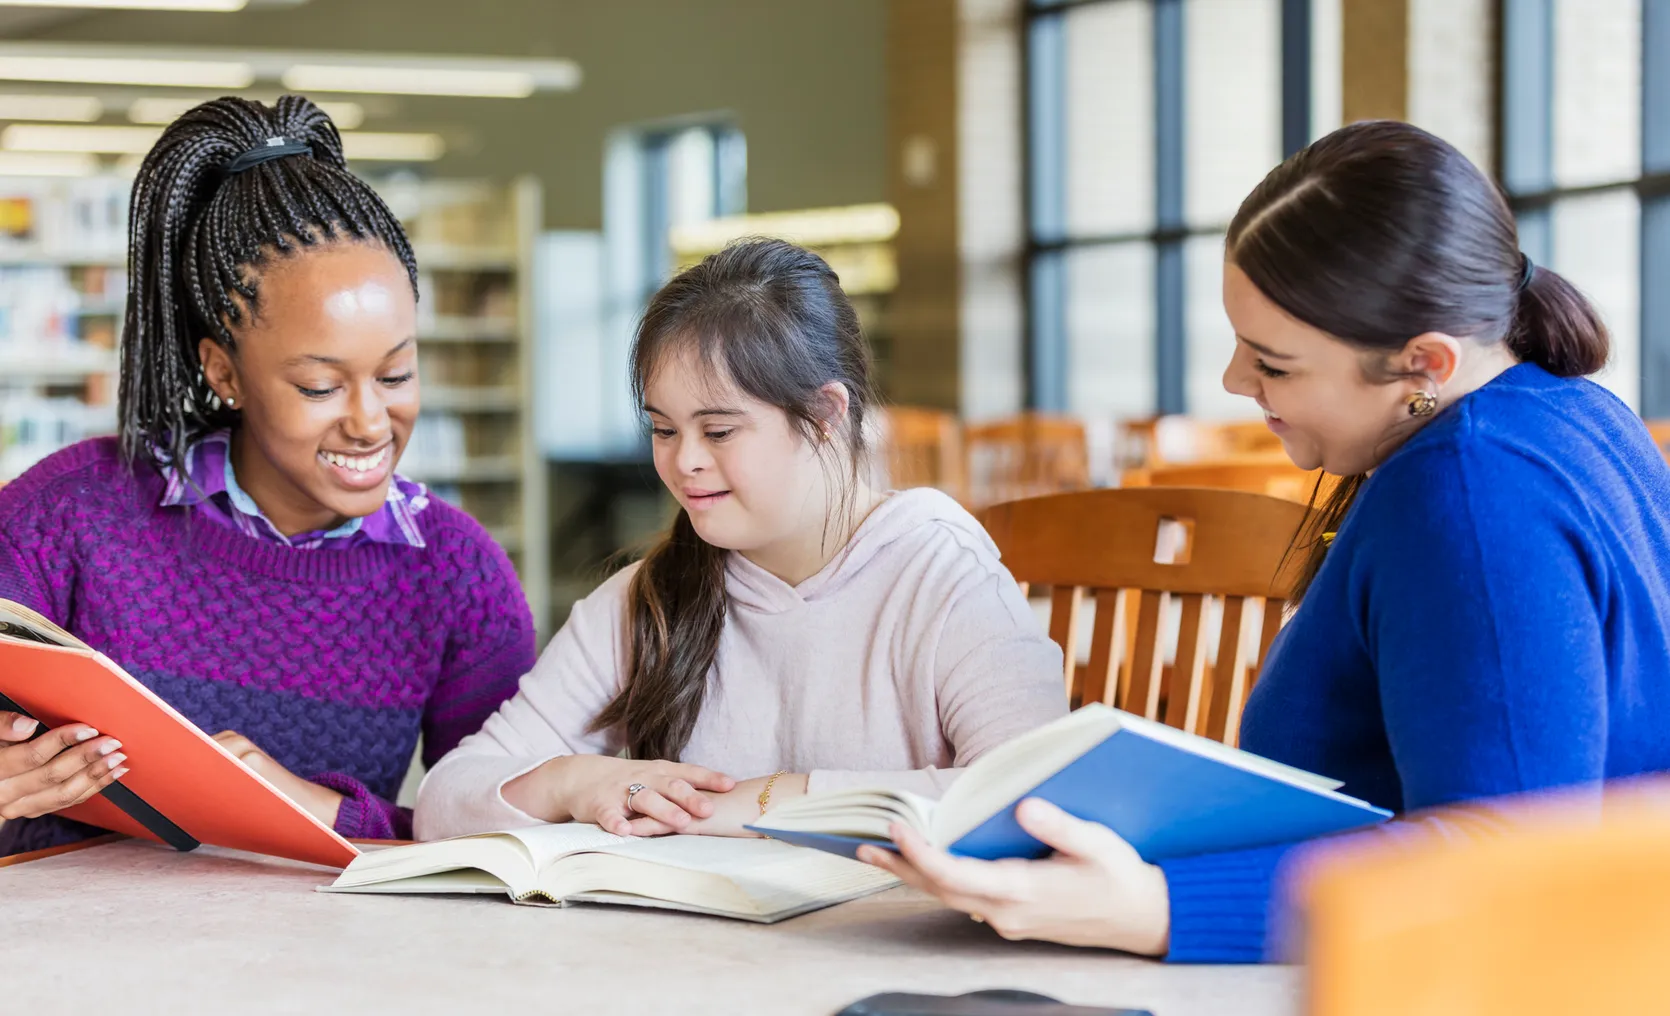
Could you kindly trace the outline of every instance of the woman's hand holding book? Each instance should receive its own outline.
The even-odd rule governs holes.
[[[1016,818],[1024,829],[1056,852],[1044,860],[1011,859],[986,861],[951,856],[931,846],[920,834],[898,823],[891,830],[900,855],[873,846],[859,849],[859,859],[891,872],[906,883],[987,924],[1005,939],[1041,939],[1073,945],[1113,948],[1143,955],[1162,955],[1167,951],[1170,919],[1168,889],[1164,873],[1158,866],[1144,861],[1128,843],[1104,826],[1076,818],[1038,798],[1021,803]]]
[[[68,808],[90,799],[127,771],[120,743],[83,724],[69,724],[38,735],[39,722],[15,713],[0,711],[0,820],[35,818]]]

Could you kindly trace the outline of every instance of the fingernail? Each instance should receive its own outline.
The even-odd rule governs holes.
[[[120,742],[112,741],[100,747],[98,751],[101,756],[106,756],[122,747]]]
[[[119,779],[127,774],[130,770],[126,767],[122,767],[122,768],[115,770],[112,776],[115,779]]]
[[[109,756],[105,763],[108,768],[113,770],[117,768],[120,764],[126,760],[126,755],[122,753],[118,753]]]
[[[76,734],[76,739],[77,743],[84,742],[93,738],[99,736],[99,731],[89,728],[85,728]]]

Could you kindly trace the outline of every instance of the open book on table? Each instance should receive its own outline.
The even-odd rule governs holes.
[[[483,893],[508,895],[515,903],[609,903],[678,910],[770,923],[877,892],[897,884],[895,878],[871,866],[769,840],[682,835],[653,838],[619,837],[590,824],[568,823],[473,835],[363,852],[325,892],[352,893]]]
[[[1014,807],[1025,797],[1040,797],[1079,817],[1099,822],[1116,832],[1149,861],[1290,842],[1380,822],[1391,813],[1337,792],[1339,783],[1127,713],[1094,703],[1009,742],[973,763],[937,802],[901,790],[855,789],[804,796],[775,806],[749,828],[779,840],[851,857],[865,843],[891,848],[890,823],[901,822],[952,854],[987,859],[1044,856],[1050,849],[1020,829]]]

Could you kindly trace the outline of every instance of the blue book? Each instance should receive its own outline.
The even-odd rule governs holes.
[[[1337,792],[1340,783],[1127,713],[1094,703],[1008,743],[969,766],[939,802],[897,789],[847,790],[806,796],[779,804],[748,828],[769,837],[850,857],[864,844],[892,848],[889,825],[900,821],[952,854],[983,859],[1042,857],[1050,849],[1023,831],[1014,817],[1016,805],[1027,797],[1043,798],[1073,815],[1108,826],[1150,861],[1293,842],[1382,822],[1391,813]]]

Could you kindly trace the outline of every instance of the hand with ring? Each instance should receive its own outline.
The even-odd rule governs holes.
[[[713,814],[714,805],[704,792],[723,794],[735,788],[736,781],[724,774],[700,766],[662,760],[646,761],[596,755],[558,757],[506,784],[501,792],[507,803],[545,822],[591,822],[616,835],[652,836],[686,831],[692,824]]]

